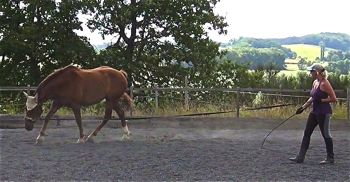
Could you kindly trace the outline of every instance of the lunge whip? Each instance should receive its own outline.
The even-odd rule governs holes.
[[[272,132],[283,124],[291,118],[295,116],[296,115],[298,114],[295,113],[289,117],[282,122],[271,130],[265,137],[261,145],[261,149],[263,149],[263,146],[265,142],[268,137]]]

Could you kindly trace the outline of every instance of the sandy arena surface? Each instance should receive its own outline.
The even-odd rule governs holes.
[[[0,167],[0,181],[73,181],[200,181],[326,181],[350,181],[350,128],[349,121],[333,121],[331,126],[334,144],[336,163],[332,165],[318,165],[319,161],[323,160],[326,155],[324,142],[318,128],[314,132],[305,162],[301,164],[296,164],[289,162],[288,158],[293,156],[298,152],[303,132],[305,121],[291,120],[271,134],[264,146],[264,149],[259,148],[266,134],[282,120],[254,119],[215,118],[199,118],[162,119],[152,120],[129,121],[129,128],[132,133],[131,139],[126,141],[121,139],[122,133],[119,122],[110,121],[94,139],[94,142],[79,144],[75,143],[78,138],[78,130],[74,121],[62,121],[60,126],[56,126],[52,121],[47,131],[48,135],[42,145],[33,145],[41,124],[36,125],[34,130],[30,132],[26,131],[17,123],[15,129],[0,129]],[[84,124],[85,133],[91,132],[98,123],[90,120]]]

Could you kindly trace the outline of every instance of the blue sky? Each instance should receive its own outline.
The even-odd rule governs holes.
[[[225,17],[229,25],[227,35],[221,35],[221,36],[214,32],[210,32],[209,35],[213,41],[226,42],[234,38],[238,38],[242,36],[246,37],[265,38],[280,38],[294,36],[300,36],[323,32],[327,32],[346,33],[350,35],[350,1],[346,0],[222,0],[216,5],[215,12]],[[104,41],[97,32],[91,33],[86,27],[84,31],[78,34],[87,36],[92,44],[96,45],[113,42],[113,37],[107,37]]]

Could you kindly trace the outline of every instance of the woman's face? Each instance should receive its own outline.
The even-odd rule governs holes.
[[[316,70],[312,70],[311,69],[310,74],[312,77],[312,78],[316,79],[314,78],[317,78],[317,71]]]

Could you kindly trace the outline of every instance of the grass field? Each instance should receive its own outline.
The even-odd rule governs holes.
[[[279,72],[279,74],[283,74],[287,76],[291,76],[295,74],[299,71],[300,71],[297,64],[298,64],[299,60],[297,59],[286,59],[285,62],[286,66],[286,70],[283,70]]]
[[[303,44],[295,44],[291,45],[284,45],[282,46],[288,48],[297,53],[297,57],[307,58],[307,60],[313,61],[318,57],[320,57],[320,48],[319,46]]]
[[[298,57],[306,58],[309,61],[315,61],[317,57],[320,57],[320,48],[319,46],[304,44],[294,44],[290,45],[282,45],[282,46],[290,49],[296,53],[297,55],[297,59],[286,59],[285,61],[287,68],[286,66],[286,70],[281,71],[280,74],[284,74],[290,76],[288,75],[293,75],[300,71],[297,65],[299,61]],[[325,55],[326,57],[328,52],[328,51],[333,49],[326,48]]]

